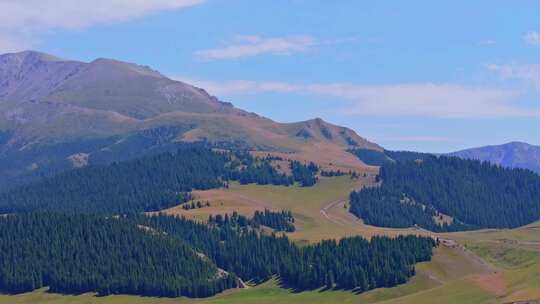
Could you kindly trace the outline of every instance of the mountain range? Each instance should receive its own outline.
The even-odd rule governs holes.
[[[540,146],[536,146],[521,142],[512,142],[502,145],[494,145],[468,149],[452,153],[450,155],[462,158],[486,161],[509,168],[524,168],[535,172],[540,173]]]
[[[381,147],[357,135],[353,130],[328,123],[319,118],[295,123],[279,123],[253,113],[246,112],[216,98],[203,89],[171,79],[146,66],[109,59],[97,59],[89,63],[63,59],[34,50],[0,55],[0,174],[2,178],[0,185],[16,184],[41,175],[48,175],[64,170],[89,164],[117,161],[174,148],[175,144],[182,142],[208,142],[215,146],[233,146],[254,151],[273,153],[295,159],[309,160],[351,168],[366,166],[361,161],[346,151],[352,147],[382,151]]]
[[[365,168],[366,164],[347,151],[354,149],[378,152],[385,151],[380,146],[365,139],[350,129],[328,123],[319,118],[293,123],[282,123],[236,108],[231,103],[222,101],[202,89],[183,82],[173,80],[148,67],[111,59],[97,59],[89,63],[64,59],[34,51],[26,51],[0,55],[0,176],[0,188],[20,184],[37,177],[91,164],[109,163],[174,149],[181,142],[205,142],[217,147],[232,147],[299,160],[312,161],[345,169]],[[518,142],[496,146],[489,146],[458,151],[449,155],[487,161],[507,167],[525,168],[540,173],[540,147]]]

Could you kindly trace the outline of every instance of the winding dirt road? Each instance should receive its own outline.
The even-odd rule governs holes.
[[[320,214],[326,219],[336,224],[341,225],[346,225],[328,214],[329,209],[330,209],[338,205],[348,203],[348,199],[339,199],[334,201],[333,201],[326,205],[321,209],[320,210]]]

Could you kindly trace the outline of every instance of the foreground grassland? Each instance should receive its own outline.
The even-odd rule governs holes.
[[[407,283],[393,288],[379,289],[358,295],[345,291],[314,291],[297,293],[281,288],[275,280],[247,289],[229,291],[208,299],[184,299],[147,298],[132,296],[120,296],[98,297],[92,294],[72,296],[50,294],[43,290],[15,296],[0,295],[0,303],[101,304],[132,303],[167,304],[171,303],[258,304],[304,303],[315,304],[338,303],[383,303],[387,304],[448,303],[510,303],[540,299],[540,222],[522,228],[510,230],[487,230],[445,234],[439,236],[458,241],[460,245],[455,248],[441,246],[436,249],[433,261],[417,265],[417,274]],[[387,229],[368,226],[349,214],[344,206],[348,205],[347,197],[350,190],[374,183],[369,177],[353,180],[345,177],[323,178],[313,188],[245,185],[232,184],[230,188],[198,192],[199,199],[211,201],[211,207],[186,211],[180,208],[171,208],[167,212],[205,221],[208,215],[235,211],[248,215],[265,208],[291,210],[296,218],[297,231],[288,236],[300,243],[354,235],[369,237],[380,234],[393,235],[410,233],[432,235],[428,232],[416,229]]]

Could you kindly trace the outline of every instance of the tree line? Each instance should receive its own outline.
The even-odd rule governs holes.
[[[415,263],[430,260],[435,242],[430,238],[412,236],[392,238],[384,237],[375,237],[368,241],[360,237],[347,238],[337,242],[328,240],[318,244],[300,247],[289,241],[286,236],[264,235],[253,229],[240,229],[230,220],[225,224],[218,227],[195,223],[181,218],[161,215],[150,217],[138,216],[138,222],[186,242],[215,262],[217,266],[237,275],[245,281],[262,282],[278,275],[284,286],[298,290],[308,290],[322,287],[352,289],[363,291],[375,288],[393,286],[404,282],[413,275]]]
[[[322,170],[320,171],[320,175],[326,177],[343,176],[349,174],[347,175],[351,175],[352,178],[354,174],[354,176],[358,173],[351,171],[347,172],[349,173],[336,169],[338,170]]]
[[[269,227],[276,231],[293,232],[296,230],[294,223],[295,220],[291,212],[284,210],[276,212],[266,209],[263,211],[255,211],[254,216],[250,218],[246,216],[241,215],[234,211],[230,217],[228,213],[224,215],[219,214],[215,215],[209,215],[208,224],[220,227],[231,227],[246,228],[259,229],[261,225],[264,226]]]
[[[509,169],[474,160],[465,160],[454,157],[437,156],[425,156],[421,161],[413,160],[384,164],[381,168],[378,178],[383,184],[377,188],[366,188],[350,194],[351,204],[350,211],[370,224],[388,227],[410,227],[415,225],[435,231],[451,231],[481,228],[513,228],[525,225],[540,219],[540,177],[532,172],[524,169]],[[448,215],[454,219],[452,223],[436,224],[435,217],[440,213]]]
[[[128,212],[157,211],[185,202],[188,197],[185,193],[195,189],[203,190],[220,187],[223,183],[220,178],[227,175],[226,165],[228,161],[228,156],[202,147],[187,147],[175,153],[166,153],[134,160],[122,162],[104,166],[92,166],[74,170],[64,173],[0,194],[0,213],[25,212],[37,210],[49,210],[79,212],[116,214]]]
[[[358,148],[353,148],[348,150],[348,152],[353,154],[362,161],[366,164],[374,166],[382,166],[386,164],[398,161],[408,161],[421,160],[427,157],[431,156],[431,154],[418,152],[408,151],[394,151],[386,150],[380,151],[368,149]]]
[[[271,185],[278,185],[289,186],[294,184],[295,180],[292,176],[289,176],[284,173],[281,173],[276,170],[269,161],[261,161],[258,163],[253,162],[243,166],[238,170],[232,172],[231,179],[239,181],[243,185],[255,183],[255,184],[264,185],[270,184]]]
[[[314,164],[304,165],[298,162],[291,162],[293,175],[289,176],[276,170],[269,159],[252,157],[248,152],[218,152],[204,146],[186,144],[175,153],[164,153],[139,159],[99,166],[91,166],[70,171],[0,194],[0,213],[27,212],[41,210],[48,210],[110,214],[118,214],[132,212],[157,211],[181,204],[190,200],[189,192],[193,190],[204,190],[226,186],[228,181],[236,180],[243,184],[251,183],[281,185],[287,186],[297,182],[304,186],[312,186],[316,181],[315,174],[318,169]]]
[[[72,294],[97,291],[100,295],[117,294],[130,294],[172,297],[182,296],[195,297],[207,297],[229,288],[238,286],[238,277],[247,281],[262,282],[276,275],[285,286],[298,290],[316,289],[321,287],[353,289],[357,291],[363,291],[379,287],[388,287],[405,282],[414,272],[414,264],[430,260],[435,242],[430,238],[411,236],[394,238],[376,237],[369,241],[359,237],[349,238],[338,241],[324,241],[318,244],[299,247],[283,236],[261,234],[252,229],[239,229],[230,222],[221,226],[208,226],[182,218],[162,215],[148,216],[135,214],[113,217],[80,214],[38,213],[8,215],[0,219],[0,291],[14,293],[26,292],[46,286],[53,292]]]

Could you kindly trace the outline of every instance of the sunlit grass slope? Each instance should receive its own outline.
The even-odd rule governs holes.
[[[241,214],[251,216],[255,211],[267,208],[275,210],[291,210],[296,220],[295,224],[297,231],[288,235],[291,239],[301,242],[314,242],[324,239],[337,239],[348,236],[359,235],[370,237],[374,235],[421,234],[427,233],[416,229],[395,229],[381,228],[365,225],[358,219],[348,212],[348,197],[350,192],[363,186],[374,184],[373,177],[362,177],[358,179],[352,179],[348,176],[328,178],[320,178],[316,185],[312,187],[293,186],[289,187],[266,185],[240,185],[236,183],[231,184],[229,189],[221,189],[195,192],[197,199],[211,202],[211,207],[189,210],[184,210],[180,207],[175,207],[165,211],[171,214],[178,214],[198,220],[204,221],[211,215],[229,213],[236,211]]]

